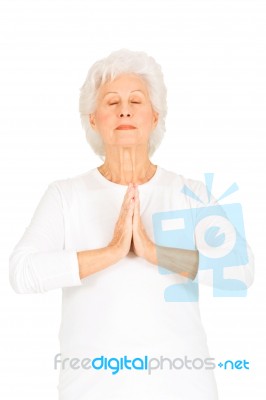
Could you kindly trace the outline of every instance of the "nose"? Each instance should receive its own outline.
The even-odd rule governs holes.
[[[120,108],[119,106],[118,114],[120,118],[128,118],[132,117],[133,113],[132,112],[131,105],[129,104],[127,100],[125,101],[121,101]]]
[[[120,113],[120,116],[121,118],[126,117],[131,117],[131,113],[127,112],[128,113],[123,114],[125,113]]]

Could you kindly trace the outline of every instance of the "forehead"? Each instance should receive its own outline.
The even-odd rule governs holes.
[[[108,81],[99,88],[99,96],[102,97],[110,93],[126,94],[128,93],[140,91],[146,96],[148,96],[148,90],[146,82],[140,77],[134,74],[123,74],[111,81]]]

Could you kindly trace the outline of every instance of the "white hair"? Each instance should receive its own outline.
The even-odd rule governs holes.
[[[85,131],[87,140],[96,154],[103,160],[105,155],[104,147],[104,143],[100,135],[95,132],[91,126],[89,119],[89,115],[95,111],[98,92],[100,87],[106,83],[115,79],[122,74],[134,74],[143,79],[147,86],[148,91],[153,110],[159,114],[158,122],[150,137],[148,145],[149,157],[153,154],[160,144],[162,140],[165,130],[165,120],[167,112],[167,106],[166,97],[167,91],[164,82],[163,76],[160,65],[151,57],[144,52],[136,51],[131,51],[127,49],[121,49],[110,54],[109,56],[94,63],[88,72],[86,79],[83,85],[80,89],[80,93],[79,108],[82,126]]]

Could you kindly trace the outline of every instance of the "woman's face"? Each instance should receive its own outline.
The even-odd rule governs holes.
[[[153,110],[150,100],[146,83],[139,77],[133,74],[126,74],[120,76],[111,82],[106,82],[99,90],[95,112],[90,115],[90,121],[91,125],[102,137],[104,144],[121,146],[132,145],[147,144],[149,139],[150,134],[154,129],[158,120],[158,113]]]

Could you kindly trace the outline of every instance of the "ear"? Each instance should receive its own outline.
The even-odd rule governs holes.
[[[95,131],[96,129],[96,123],[95,114],[93,113],[89,115],[89,119],[91,126]]]
[[[159,113],[155,111],[153,111],[153,124],[154,130],[157,125],[159,118]]]

